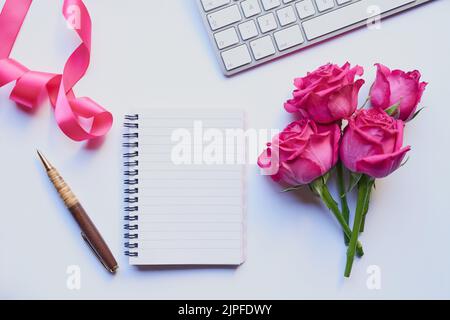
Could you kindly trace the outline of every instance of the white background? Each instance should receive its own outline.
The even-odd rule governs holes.
[[[57,129],[50,105],[45,102],[32,116],[16,107],[8,98],[12,85],[0,88],[0,298],[144,298],[148,299],[263,298],[450,298],[450,211],[448,190],[449,168],[449,106],[450,44],[448,40],[450,1],[439,0],[383,22],[381,31],[362,29],[232,78],[224,78],[220,72],[194,0],[149,1],[85,0],[93,21],[93,48],[92,63],[87,75],[75,88],[78,96],[90,96],[113,112],[115,124],[104,142],[96,148],[91,145],[72,142]],[[259,176],[256,166],[250,166],[248,174],[248,254],[246,263],[238,268],[137,268],[129,266],[122,253],[121,132],[122,115],[131,107],[151,108],[165,105],[219,107],[224,106],[242,106],[247,110],[250,128],[282,128],[291,118],[281,106],[290,95],[293,78],[329,61],[341,64],[347,61],[365,66],[367,83],[361,91],[360,101],[364,100],[375,74],[374,63],[381,62],[391,67],[409,70],[418,68],[429,83],[422,105],[429,107],[407,128],[406,142],[412,145],[409,162],[392,176],[377,182],[365,232],[361,238],[367,252],[362,260],[356,261],[351,279],[344,281],[345,250],[340,229],[330,214],[306,191],[299,194],[281,194],[278,187],[266,177]],[[34,70],[60,72],[67,57],[78,43],[75,35],[66,28],[61,13],[62,1],[40,0],[33,3],[12,56]],[[40,148],[56,166],[74,190],[110,245],[120,264],[119,273],[114,276],[107,273],[83,242],[77,227],[49,182],[35,154],[35,148]],[[382,272],[382,290],[368,290],[366,268],[378,264]],[[68,265],[79,265],[81,269],[81,290],[69,290],[66,286]]]

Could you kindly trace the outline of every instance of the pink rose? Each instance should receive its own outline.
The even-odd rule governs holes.
[[[285,109],[290,113],[299,112],[302,116],[313,120],[319,123],[331,123],[343,119],[348,118],[355,112],[358,102],[358,93],[365,80],[360,79],[355,81],[355,76],[361,76],[364,71],[362,67],[358,66],[351,68],[348,62],[341,67],[334,64],[326,64],[315,71],[307,74],[305,78],[298,78],[294,80],[294,84],[297,89],[293,93],[293,99],[287,101],[284,105]]]
[[[410,150],[410,146],[402,148],[404,124],[403,120],[397,120],[389,116],[386,112],[381,109],[375,108],[363,109],[359,111],[350,119],[343,136],[340,151],[340,156],[344,164],[349,170],[359,173],[363,173],[375,178],[381,178],[386,176],[398,169],[406,153]]]
[[[370,93],[372,106],[386,110],[390,107],[400,102],[399,110],[399,119],[406,121],[410,120],[414,115],[423,93],[427,85],[427,82],[420,82],[421,74],[417,70],[405,73],[404,71],[398,70],[391,71],[385,66],[381,64],[376,64],[378,70],[375,82],[373,85]]]
[[[326,173],[336,164],[338,157],[339,142],[341,134],[338,124],[326,125],[317,125],[315,122],[305,119],[293,122],[279,134],[274,137],[271,143],[267,144],[268,148],[262,153],[258,159],[258,165],[264,169],[271,167],[276,166],[275,172],[271,175],[274,180],[293,186],[308,184]]]

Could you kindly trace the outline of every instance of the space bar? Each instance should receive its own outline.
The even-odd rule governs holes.
[[[363,21],[374,15],[375,10],[371,10],[374,6],[374,0],[362,0],[354,4],[349,5],[328,13],[304,22],[303,25],[308,40],[312,40],[319,37]],[[410,3],[416,2],[413,0],[377,0],[377,9],[379,8],[376,13],[382,14]]]

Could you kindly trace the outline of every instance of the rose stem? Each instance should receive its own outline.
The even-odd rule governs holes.
[[[347,252],[347,259],[344,276],[349,277],[351,273],[353,263],[355,254],[355,250],[357,249],[358,238],[360,231],[363,216],[363,212],[368,194],[369,186],[371,178],[365,175],[364,174],[358,184],[358,197],[357,204],[354,221],[352,235],[351,233],[350,241]]]
[[[367,213],[368,213],[371,194],[374,184],[374,179],[371,179],[368,186],[368,193],[365,204],[364,208],[362,221],[360,229],[361,234],[363,232],[364,232],[366,217]]]
[[[347,200],[345,183],[344,178],[344,170],[343,165],[341,161],[339,161],[337,165],[337,183],[340,201],[342,214],[348,226],[349,222],[349,219],[350,213]],[[348,244],[350,239],[346,234],[344,231],[344,239],[347,246]]]
[[[350,228],[346,222],[337,205],[330,193],[328,187],[326,183],[322,183],[317,187],[315,189],[317,193],[318,193],[322,200],[334,215],[342,227],[344,232],[349,239],[352,232]],[[361,243],[359,241],[355,243],[355,248],[359,257],[363,257],[364,253]]]

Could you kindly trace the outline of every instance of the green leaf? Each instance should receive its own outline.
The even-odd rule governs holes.
[[[281,191],[282,193],[294,191],[301,189],[304,186],[302,185],[297,185],[299,186],[290,187],[285,189]]]
[[[309,185],[310,188],[313,193],[320,196],[326,183],[326,179],[325,175],[324,175],[311,182]]]
[[[420,112],[426,108],[427,107],[423,107],[421,108],[417,111],[415,113],[411,119],[407,121],[411,121],[413,120],[418,116]]]
[[[407,157],[405,161],[402,163],[401,163],[400,167],[403,167],[405,165],[407,165],[405,164],[409,161],[410,157]]]
[[[388,115],[393,116],[397,113],[399,106],[400,108],[400,103],[401,102],[397,103],[385,110]]]
[[[358,184],[361,179],[363,176],[363,174],[352,172],[350,172],[350,180],[349,187],[347,191],[347,193],[351,192]]]
[[[321,177],[324,184],[326,184],[329,179],[330,175],[330,171],[326,173]]]

